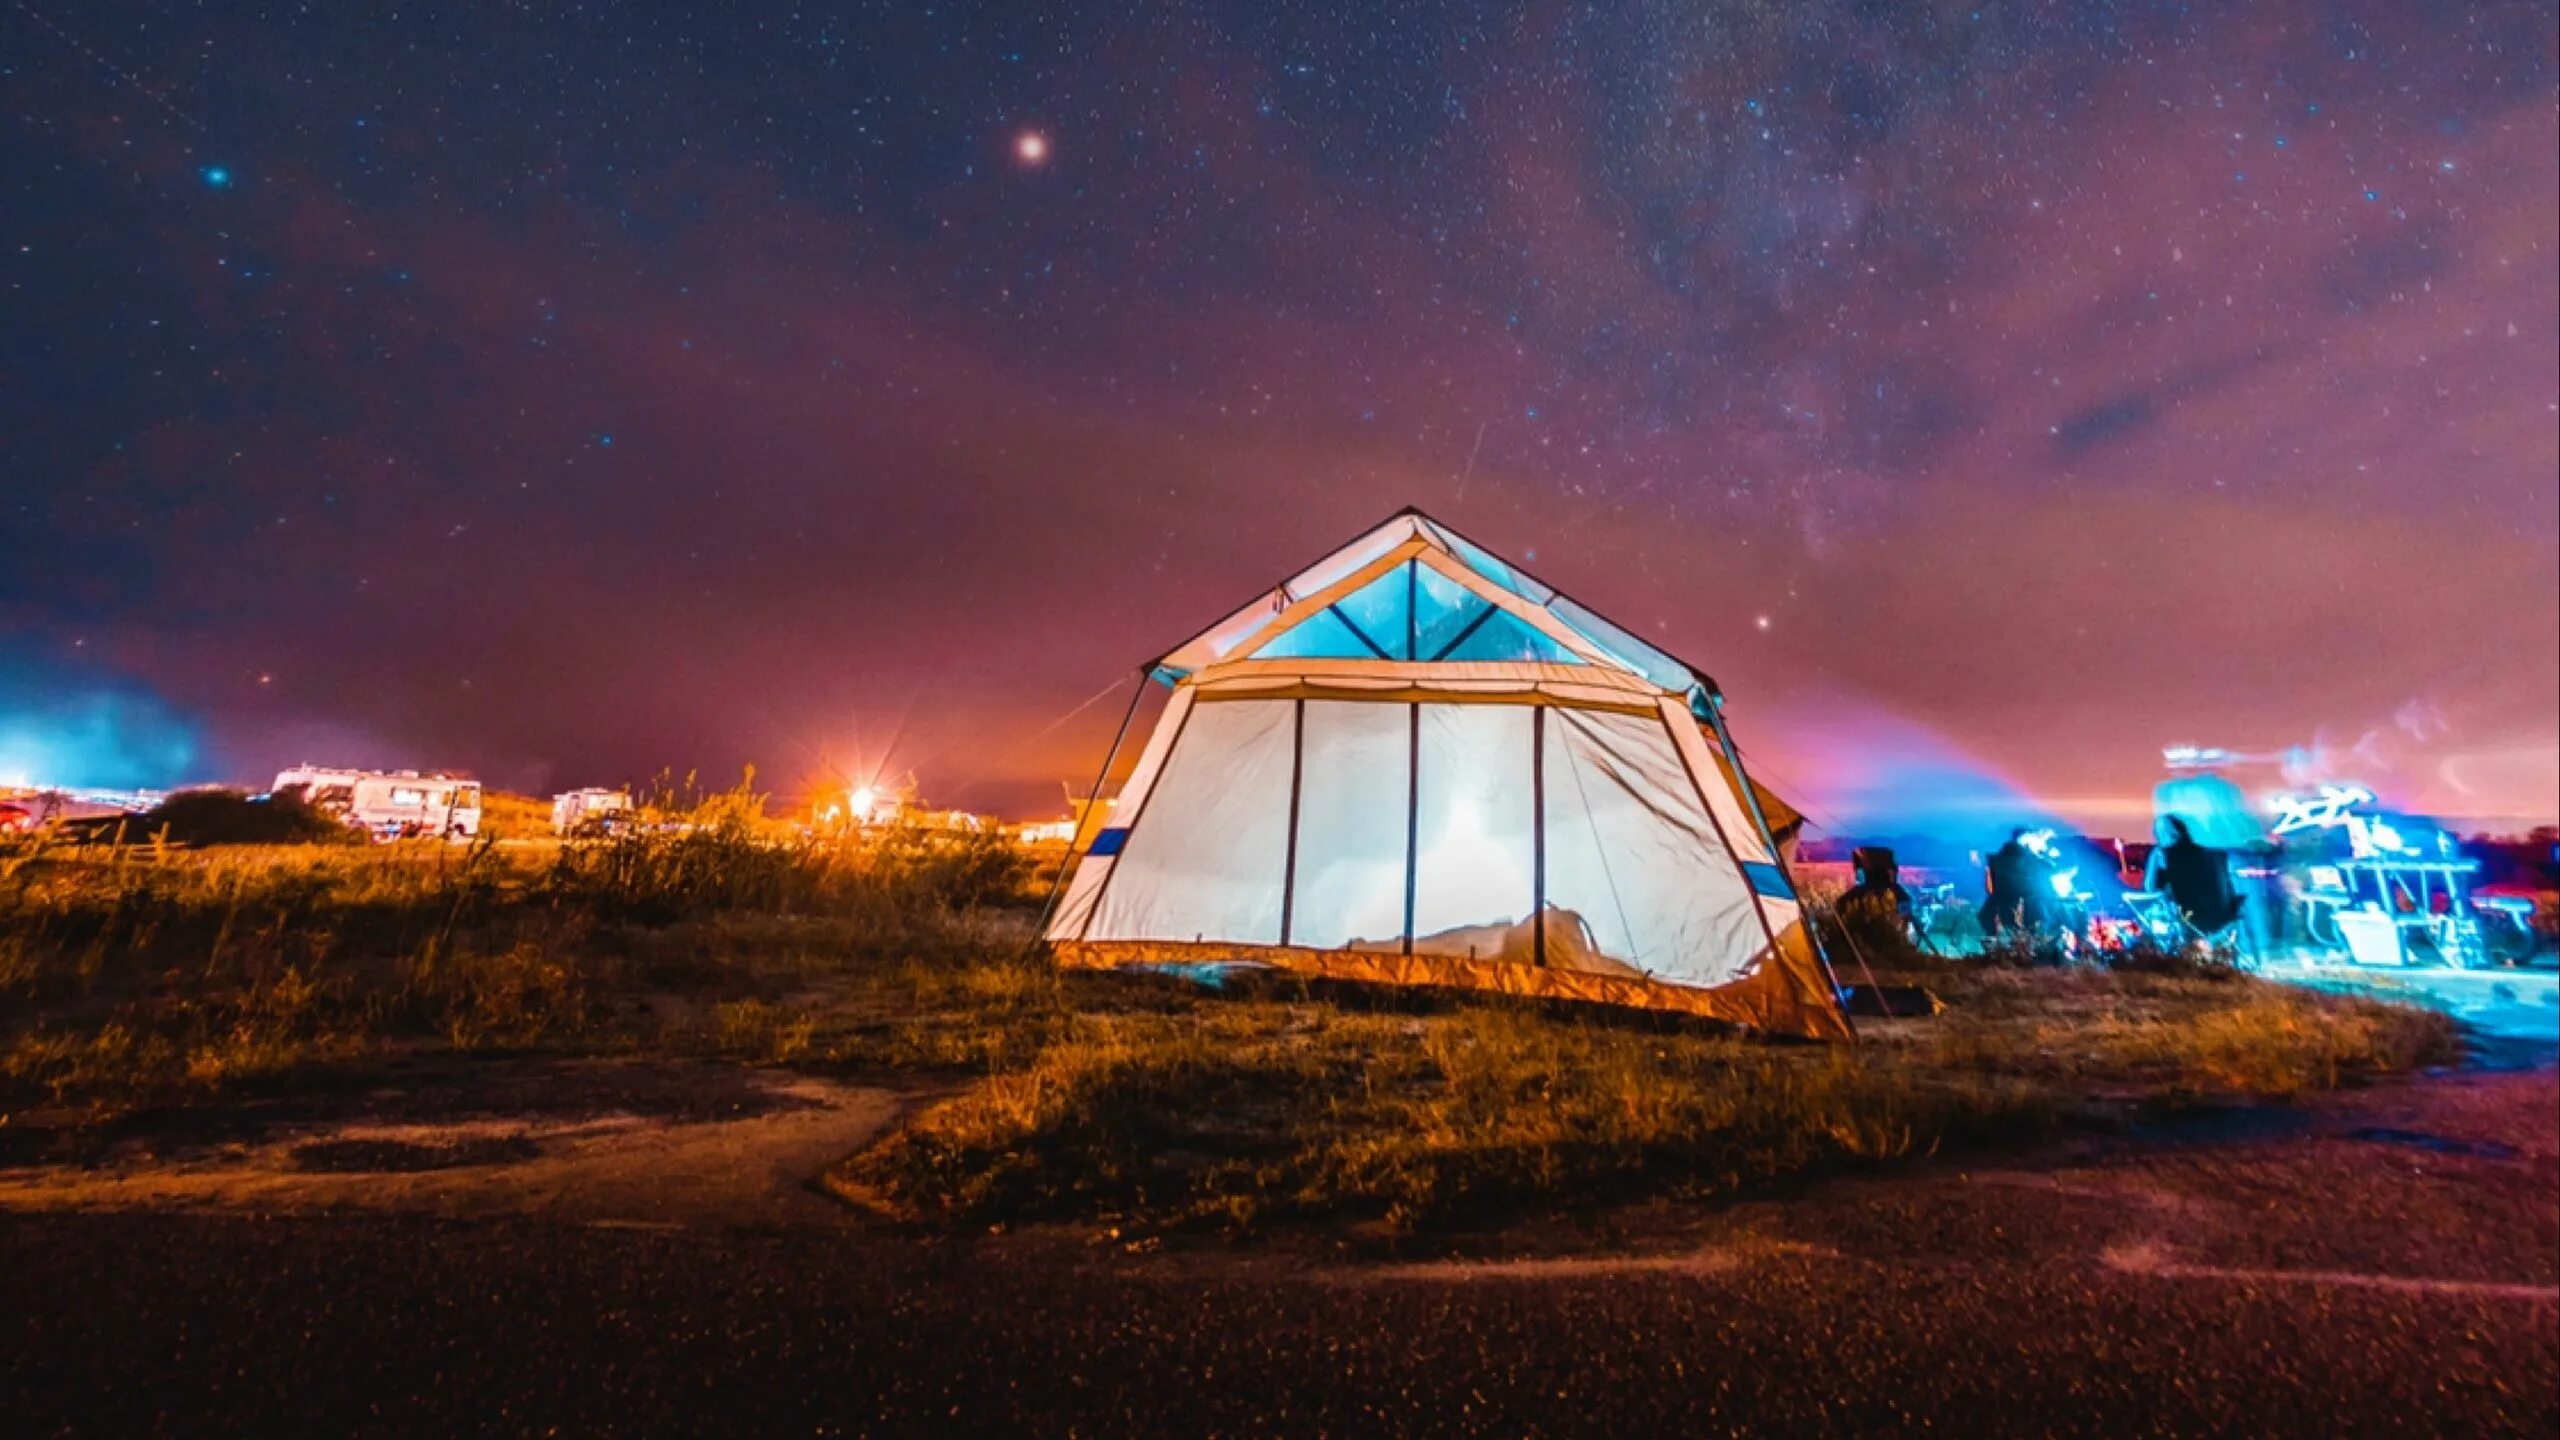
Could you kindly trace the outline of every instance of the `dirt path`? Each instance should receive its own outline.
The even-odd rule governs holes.
[[[866,1145],[898,1115],[907,1098],[896,1091],[711,1063],[481,1060],[424,1065],[375,1087],[174,1116],[128,1129],[79,1161],[0,1167],[0,1210],[209,1209],[273,1214],[360,1211],[478,1219],[519,1216],[638,1227],[838,1225],[849,1221],[841,1205],[812,1188],[825,1167]]]

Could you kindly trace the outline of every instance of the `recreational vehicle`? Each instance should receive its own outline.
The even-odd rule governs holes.
[[[588,788],[558,794],[553,798],[552,825],[555,833],[564,837],[608,834],[630,823],[633,818],[632,801],[628,791]]]
[[[479,833],[482,814],[481,786],[475,781],[451,775],[322,768],[305,765],[279,773],[272,788],[275,793],[299,792],[308,805],[339,817],[378,839],[425,837],[472,839]]]

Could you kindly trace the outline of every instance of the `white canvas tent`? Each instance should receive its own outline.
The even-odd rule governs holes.
[[[1114,808],[1083,853],[1045,930],[1063,964],[1088,966],[1247,958],[1322,977],[1468,987],[1691,1011],[1782,1034],[1848,1038],[1836,991],[1815,951],[1706,677],[1416,511],[1406,511],[1343,547],[1164,656],[1149,672],[1172,693]]]

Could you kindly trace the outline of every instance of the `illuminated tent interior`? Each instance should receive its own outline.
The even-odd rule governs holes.
[[[1746,782],[1706,677],[1416,511],[1404,511],[1163,656],[1150,675],[1172,692],[1109,817],[1089,838],[1046,932],[1063,964],[1094,967],[1231,960],[1367,982],[1455,986],[1689,1011],[1780,1034],[1848,1038],[1833,986],[1809,943],[1769,829],[1784,822]]]

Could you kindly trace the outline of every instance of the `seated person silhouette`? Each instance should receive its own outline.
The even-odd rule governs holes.
[[[2036,833],[2023,826],[2013,828],[2007,841],[1987,858],[1985,872],[1986,899],[1978,914],[1986,934],[1995,935],[2012,930],[2030,935],[2049,929],[2053,868],[2030,839]]]
[[[1858,884],[1842,894],[1836,908],[1844,916],[1852,916],[1909,934],[1917,934],[1912,895],[1898,881],[1898,863],[1893,849],[1869,846],[1855,848],[1852,857]]]
[[[2154,829],[2158,843],[2146,864],[2144,889],[2167,894],[2199,936],[2213,936],[2240,917],[2241,904],[2225,852],[2196,843],[2184,819],[2174,815],[2161,816]]]

